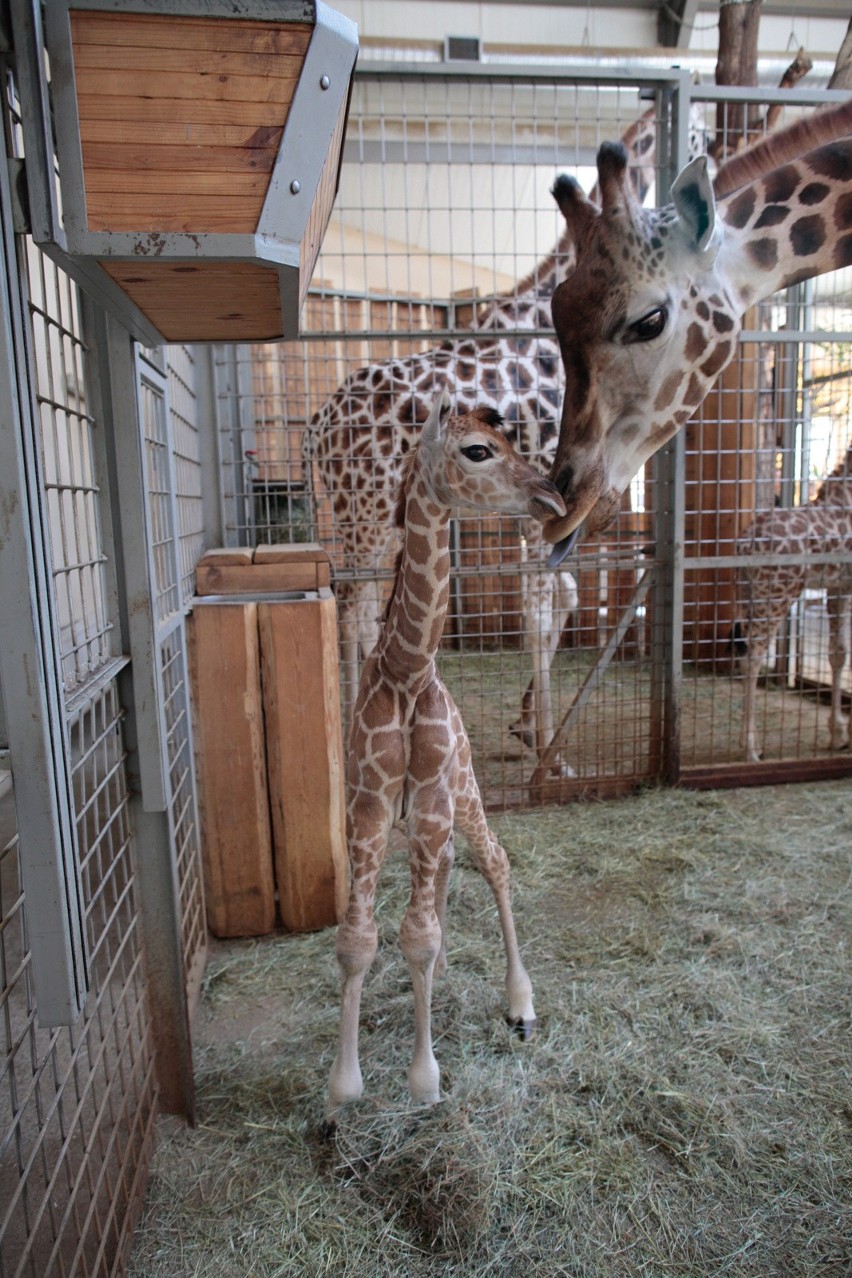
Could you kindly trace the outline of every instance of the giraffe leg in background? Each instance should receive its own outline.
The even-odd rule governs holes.
[[[740,742],[744,757],[749,762],[759,762],[762,756],[758,741],[756,726],[756,704],[757,686],[760,672],[766,660],[772,636],[752,625],[748,628],[747,652],[739,658],[739,666],[743,681],[742,725]]]
[[[577,607],[577,590],[573,577],[567,572],[536,572],[522,575],[522,598],[524,650],[531,654],[534,675],[523,696],[520,718],[510,726],[510,732],[541,757],[551,740],[554,732],[551,677],[552,662],[568,617]],[[557,775],[568,777],[576,775],[569,764],[557,756],[552,766]]]
[[[842,712],[842,678],[850,647],[850,625],[852,621],[852,597],[833,595],[829,592],[827,603],[829,622],[829,659],[832,675],[830,730],[830,743],[832,751],[849,749],[849,720]]]

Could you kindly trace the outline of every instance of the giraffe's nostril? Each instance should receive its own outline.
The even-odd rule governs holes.
[[[570,465],[562,468],[558,473],[554,482],[559,490],[563,495],[567,493],[573,483],[574,475],[574,469]]]

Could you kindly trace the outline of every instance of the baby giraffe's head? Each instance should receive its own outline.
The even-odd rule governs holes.
[[[500,432],[501,416],[489,408],[478,407],[466,415],[452,416],[448,392],[444,389],[432,409],[423,429],[415,460],[435,500],[451,509],[532,517],[540,521],[565,515],[564,502],[555,485],[520,457]]]

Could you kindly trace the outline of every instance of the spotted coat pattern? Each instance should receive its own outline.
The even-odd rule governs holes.
[[[303,448],[307,466],[312,462],[331,501],[334,525],[351,578],[337,581],[344,669],[344,694],[355,687],[359,659],[365,658],[375,645],[380,604],[375,573],[390,562],[399,537],[393,523],[393,503],[405,460],[436,394],[446,388],[460,414],[479,406],[491,408],[502,417],[501,434],[525,457],[548,469],[555,453],[563,372],[550,316],[550,295],[575,262],[572,239],[566,232],[554,250],[510,295],[499,296],[479,310],[474,337],[450,340],[424,352],[367,366],[352,373],[312,418]],[[525,697],[515,734],[541,751],[549,743],[553,730],[548,667],[567,617],[578,606],[574,578],[565,573],[523,575],[525,643],[533,658],[533,684]],[[531,559],[543,550],[539,524],[525,520],[525,547]],[[570,773],[570,768],[558,761],[558,770]]]
[[[509,1018],[530,1034],[534,1023],[531,985],[520,958],[509,898],[509,870],[506,855],[488,826],[472,765],[470,745],[459,713],[433,662],[444,625],[449,595],[449,520],[454,506],[540,518],[563,507],[554,487],[507,444],[490,409],[451,418],[449,397],[443,394],[424,427],[422,441],[410,455],[398,507],[403,540],[393,589],[377,645],[363,667],[350,730],[347,823],[351,869],[349,909],[338,931],[337,952],[343,982],[340,1043],[329,1081],[329,1110],[361,1095],[363,1085],[358,1058],[358,1022],[361,987],[376,950],[377,934],[373,913],[376,886],[391,827],[401,819],[407,828],[412,882],[411,900],[400,929],[400,944],[411,969],[415,1000],[415,1047],[408,1080],[413,1099],[431,1104],[438,1099],[439,1071],[432,1049],[430,1025],[431,986],[434,969],[446,967],[444,921],[455,826],[462,830],[497,902],[506,952]],[[487,460],[467,460],[470,448],[489,451]]]
[[[566,376],[559,444],[551,473],[566,502],[567,516],[545,528],[547,537],[558,542],[582,526],[588,534],[606,527],[634,473],[688,420],[734,352],[746,309],[781,288],[852,263],[852,136],[819,145],[731,192],[717,207],[704,163],[697,160],[682,172],[672,187],[673,203],[661,209],[641,209],[632,198],[623,148],[607,143],[597,156],[602,208],[591,206],[570,178],[559,180],[555,194],[578,246],[578,266],[554,292],[552,309]]]
[[[802,507],[774,509],[761,513],[737,544],[737,553],[743,560],[736,573],[737,620],[733,637],[745,686],[741,743],[746,759],[754,761],[760,758],[756,726],[755,698],[758,678],[778,628],[806,586],[827,591],[829,630],[829,659],[832,675],[831,713],[829,723],[831,749],[836,750],[849,746],[849,725],[841,711],[843,670],[849,653],[852,596],[852,448],[851,444],[844,458],[821,487],[813,501]],[[848,558],[825,563],[754,563],[755,556],[786,555],[804,556],[829,555]]]

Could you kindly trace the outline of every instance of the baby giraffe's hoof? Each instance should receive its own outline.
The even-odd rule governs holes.
[[[532,1040],[535,1034],[537,1023],[537,1019],[521,1019],[513,1020],[507,1017],[507,1022],[516,1035],[523,1042],[528,1042]]]

